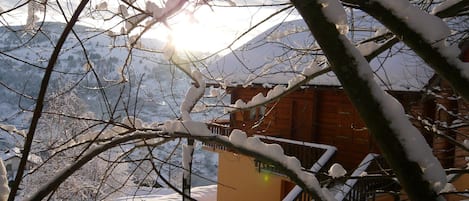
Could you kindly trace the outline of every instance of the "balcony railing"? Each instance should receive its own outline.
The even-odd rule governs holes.
[[[272,144],[276,144],[280,145],[283,149],[285,154],[287,155],[296,157],[301,163],[302,167],[313,167],[317,162],[324,154],[327,150],[332,148],[332,146],[293,140],[282,138],[260,135],[254,135],[262,141],[266,143]],[[212,133],[225,136],[229,136],[232,130],[227,124],[211,123],[207,126]],[[267,171],[279,173],[279,171],[272,165],[259,161],[255,161],[256,167],[261,171]],[[206,143],[205,146],[221,150],[226,150],[226,147],[212,143]],[[316,173],[326,163],[322,164],[316,164],[315,171]],[[335,150],[335,146],[333,149]]]

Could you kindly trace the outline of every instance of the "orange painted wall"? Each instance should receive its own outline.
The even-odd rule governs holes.
[[[219,151],[219,164],[218,181],[219,183],[217,193],[217,200],[222,201],[281,201],[280,195],[282,191],[282,179],[283,177],[266,173],[258,172],[255,167],[254,160],[246,156],[225,151]]]

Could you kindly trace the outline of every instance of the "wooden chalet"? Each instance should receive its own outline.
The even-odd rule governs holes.
[[[284,149],[286,153],[298,157],[305,168],[313,167],[327,150],[322,145],[334,147],[336,151],[326,164],[320,164],[322,169],[335,162],[340,163],[350,173],[363,165],[363,161],[373,153],[379,154],[380,150],[375,144],[364,123],[332,73],[327,73],[309,82],[305,85],[274,102],[254,108],[231,113],[230,119],[209,126],[214,132],[223,135],[228,135],[232,129],[241,129],[251,135],[259,135],[264,142],[279,143]],[[255,38],[242,47],[225,56],[210,66],[211,76],[216,80],[218,75],[223,77],[223,85],[227,85],[226,90],[231,98],[231,105],[240,100],[247,102],[261,92],[264,96],[276,85],[288,85],[288,81],[297,74],[314,59],[313,54],[302,54],[298,57],[298,52],[287,52],[293,49],[302,50],[314,44],[303,21],[291,21],[274,27]],[[468,162],[463,159],[469,154],[429,132],[425,127],[423,119],[452,123],[454,118],[440,108],[445,107],[456,114],[468,114],[468,104],[460,99],[446,97],[454,97],[441,80],[433,76],[432,70],[424,66],[418,66],[411,69],[395,66],[385,66],[387,70],[372,63],[372,67],[381,86],[401,103],[413,121],[424,133],[428,143],[435,148],[435,154],[445,167],[463,167]],[[300,193],[293,194],[294,185],[287,178],[276,172],[269,165],[220,147],[209,145],[219,153],[218,200],[311,200],[307,196]],[[378,194],[387,190],[399,191],[398,185],[383,185],[393,183],[391,179],[357,183],[355,188],[348,189],[346,194],[338,195],[342,200],[367,200],[371,198],[378,200],[393,200],[398,198],[389,195],[385,196]],[[459,133],[451,133],[455,140],[461,142],[468,138],[468,129],[462,126]],[[376,163],[381,163],[363,171],[371,171],[386,166],[384,161],[375,157]],[[435,93],[441,95],[429,95],[423,91],[431,87]],[[297,30],[284,36],[285,30]]]
[[[307,88],[297,90],[293,92],[273,103],[246,111],[242,111],[232,114],[230,118],[230,127],[241,129],[251,135],[265,135],[307,142],[313,142],[322,144],[333,145],[339,150],[333,158],[348,170],[355,168],[368,153],[379,153],[379,150],[374,143],[358,113],[354,108],[343,90],[338,87],[316,86],[312,86]],[[247,102],[254,96],[260,93],[266,94],[269,89],[258,85],[253,85],[247,88],[241,87],[235,87],[229,89],[232,101],[241,99]],[[404,103],[407,111],[411,111],[412,105],[417,104],[421,97],[420,93],[416,92],[393,91],[392,94],[399,100]]]

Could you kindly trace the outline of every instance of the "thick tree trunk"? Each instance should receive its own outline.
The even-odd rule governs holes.
[[[386,112],[376,97],[371,90],[369,80],[364,79],[359,73],[359,66],[365,59],[361,59],[347,52],[348,46],[346,37],[339,33],[334,23],[329,22],[322,10],[323,5],[317,1],[311,0],[292,0],[293,4],[305,20],[313,35],[324,52],[334,72],[340,81],[347,94],[365,122],[371,134],[375,139],[385,158],[396,174],[401,184],[412,200],[437,200],[437,194],[432,188],[428,181],[424,177],[421,167],[415,162],[409,159],[408,153],[406,153],[405,148],[398,138],[399,134],[391,127],[390,122],[386,117]]]

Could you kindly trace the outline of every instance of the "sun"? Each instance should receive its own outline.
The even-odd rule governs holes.
[[[171,25],[170,27],[169,34],[170,41],[177,51],[200,52],[206,53],[209,52],[214,52],[224,48],[227,43],[229,38],[226,33],[219,29],[214,28],[214,26],[210,26],[205,23],[209,22],[210,13],[205,14],[201,14],[197,15],[197,21],[189,17],[184,17]]]
[[[171,51],[175,50],[178,52],[209,53],[214,53],[220,55],[225,54],[229,52],[228,47],[232,49],[237,47],[252,38],[258,32],[250,31],[246,35],[245,31],[252,25],[250,18],[245,15],[239,15],[240,10],[221,7],[213,9],[207,6],[201,6],[195,10],[187,9],[176,14],[166,21],[154,27],[148,32],[148,36],[164,40],[164,47]]]

